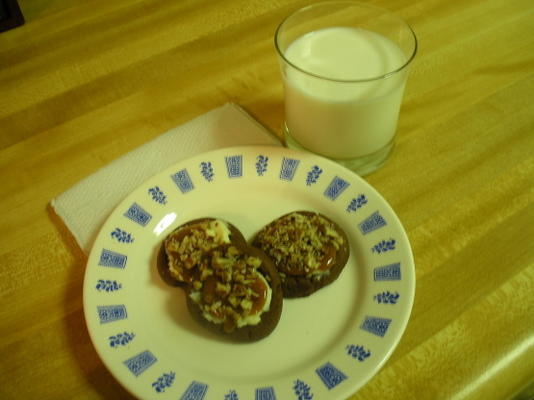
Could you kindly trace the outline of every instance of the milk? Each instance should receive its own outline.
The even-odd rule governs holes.
[[[377,33],[359,28],[331,27],[310,32],[292,42],[283,54],[292,65],[286,64],[284,70],[286,122],[290,135],[306,149],[331,158],[350,159],[369,155],[383,148],[392,142],[395,132],[406,79],[406,68],[387,77],[382,76],[405,66],[407,58],[402,50],[391,40]]]

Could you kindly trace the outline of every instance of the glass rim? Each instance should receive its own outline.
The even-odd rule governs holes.
[[[388,78],[404,70],[414,59],[418,49],[418,42],[416,34],[409,24],[402,18],[396,14],[386,9],[372,5],[366,4],[358,1],[344,0],[339,1],[325,1],[312,4],[296,10],[283,19],[276,29],[274,37],[274,44],[278,54],[284,62],[297,70],[314,77],[333,82],[355,83],[364,82],[370,82]],[[343,79],[333,78],[323,75],[311,72],[298,66],[285,57],[284,53],[279,46],[279,35],[283,27],[292,17],[309,9],[331,4],[344,4],[377,10],[389,15],[401,22],[408,30],[413,38],[414,42],[414,47],[412,52],[405,63],[395,69],[384,74],[368,78],[358,79]]]

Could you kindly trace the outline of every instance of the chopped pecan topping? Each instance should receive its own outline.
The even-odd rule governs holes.
[[[168,258],[170,272],[173,277],[182,282],[191,283],[194,281],[195,270],[208,261],[205,256],[207,252],[225,243],[230,243],[229,229],[223,221],[215,220],[210,221],[205,221],[178,229],[168,236],[164,244]],[[203,274],[209,274],[209,271],[203,268]]]
[[[338,232],[332,222],[317,214],[302,214],[297,211],[280,218],[260,231],[254,242],[273,259],[279,269],[282,279],[287,275],[304,275],[310,277],[319,276],[328,272],[335,262],[337,253],[344,244],[344,239]]]
[[[270,297],[270,289],[267,281],[258,270],[262,263],[261,259],[249,255],[231,242],[228,228],[223,221],[210,220],[191,225],[187,225],[171,234],[165,241],[165,250],[168,257],[169,269],[173,277],[188,284],[190,298],[199,305],[205,318],[213,323],[222,324],[225,331],[230,332],[243,325],[254,325],[260,322],[260,314],[269,309]]]
[[[210,253],[211,263],[200,264],[199,269],[198,280],[194,280],[193,287],[202,287],[201,292],[195,291],[189,295],[202,308],[204,316],[209,320],[215,323],[223,323],[224,328],[228,333],[241,326],[259,323],[259,314],[268,308],[269,287],[266,281],[257,268],[262,264],[259,258],[248,256],[233,245],[219,247]],[[208,267],[213,269],[213,274],[209,275],[206,279],[202,279],[202,269]]]

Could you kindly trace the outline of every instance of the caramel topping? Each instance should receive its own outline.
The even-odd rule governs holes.
[[[169,262],[169,269],[172,276],[176,279],[182,282],[191,283],[195,280],[195,272],[203,263],[207,262],[205,255],[206,253],[222,244],[230,242],[229,235],[229,230],[224,222],[217,220],[203,221],[193,225],[183,227],[175,231],[168,236],[164,244]]]
[[[250,286],[253,292],[253,296],[251,308],[249,314],[253,315],[258,314],[262,312],[266,302],[268,298],[268,291],[269,289],[267,285],[264,280],[258,277],[255,281],[250,284]]]
[[[226,231],[221,228],[222,221],[203,221],[197,224],[186,226],[172,233],[165,241],[165,249],[168,257],[170,273],[177,279],[188,284],[190,298],[199,305],[205,318],[214,323],[221,324],[226,332],[231,332],[237,328],[246,325],[254,325],[260,322],[260,314],[269,309],[271,290],[266,280],[258,270],[262,263],[262,259],[250,255],[232,244]]]
[[[296,212],[284,216],[270,224],[258,233],[255,243],[273,259],[282,273],[297,276],[310,276],[323,273],[328,273],[329,269],[335,264],[337,255],[341,247],[346,244],[343,237],[338,233],[333,223],[318,214],[306,215]]]
[[[261,264],[261,259],[247,255],[234,246],[226,245],[213,250],[210,255],[212,261],[208,264],[203,264],[200,268],[208,269],[213,272],[206,274],[206,279],[202,279],[202,274],[197,274],[198,289],[189,295],[201,308],[205,317],[215,323],[223,323],[223,328],[227,333],[243,325],[260,323],[258,317],[268,306],[270,299],[270,290],[266,281],[257,269]]]

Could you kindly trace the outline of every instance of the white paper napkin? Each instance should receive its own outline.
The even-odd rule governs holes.
[[[167,132],[117,159],[76,184],[70,189],[52,200],[51,204],[56,213],[60,216],[75,238],[81,248],[88,253],[100,228],[117,204],[145,180],[177,162],[197,154],[219,148],[243,145],[281,145],[280,140],[237,105],[230,103],[213,110]]]

